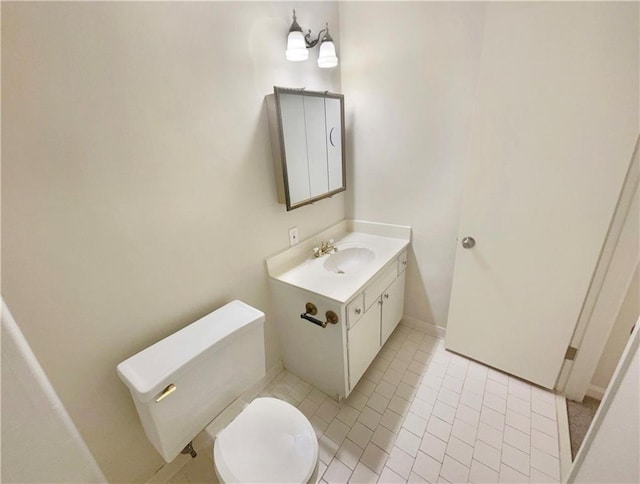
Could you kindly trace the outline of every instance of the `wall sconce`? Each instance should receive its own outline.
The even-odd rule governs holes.
[[[287,43],[286,58],[290,61],[303,61],[308,59],[308,49],[312,48],[320,42],[320,47],[318,59],[318,66],[322,68],[330,68],[338,65],[338,61],[333,40],[329,33],[328,22],[325,28],[319,32],[317,39],[311,40],[311,30],[309,29],[308,33],[304,35],[302,29],[298,24],[294,8],[293,13],[293,21],[289,30]]]

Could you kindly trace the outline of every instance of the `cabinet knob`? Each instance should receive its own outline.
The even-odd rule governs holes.
[[[405,260],[403,260],[402,263],[403,266],[406,266],[407,265],[407,261]]]
[[[384,296],[385,299],[388,299],[389,298],[389,294],[387,293],[385,293]]]
[[[356,308],[355,311],[355,313],[359,315],[359,313],[360,315],[362,311],[361,308]]]
[[[378,301],[379,306],[380,305],[384,304],[383,303],[383,302],[380,298]]]

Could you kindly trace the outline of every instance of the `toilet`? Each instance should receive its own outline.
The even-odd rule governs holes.
[[[129,358],[117,366],[117,373],[129,389],[147,437],[166,462],[170,462],[229,405],[264,378],[266,372],[264,346],[264,313],[237,299]],[[220,482],[306,483],[315,479],[318,461],[318,443],[314,429],[308,420],[297,408],[279,399],[264,397],[254,399],[223,429],[215,436],[213,455],[216,474]]]
[[[300,411],[288,403],[275,398],[256,398],[223,430],[218,434],[214,443],[214,463],[217,476],[221,482],[255,483],[260,482],[283,483],[304,483],[312,481],[317,468],[318,452],[318,443],[313,427]]]

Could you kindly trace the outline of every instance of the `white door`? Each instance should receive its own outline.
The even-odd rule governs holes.
[[[622,184],[638,128],[638,76],[624,65],[637,54],[637,25],[628,29],[623,10],[607,10],[604,4],[581,9],[569,4],[513,4],[488,4],[482,57],[480,63],[477,107],[472,124],[473,133],[465,186],[445,347],[542,386],[553,389],[583,302]],[[460,242],[468,235],[476,241],[474,248],[464,249]],[[540,35],[525,35],[529,32],[544,32],[545,42],[540,42]]]

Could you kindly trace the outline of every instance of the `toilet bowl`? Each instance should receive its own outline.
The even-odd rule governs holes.
[[[314,429],[305,416],[296,408],[288,403],[278,399],[265,397],[255,399],[224,429],[216,436],[213,449],[214,463],[217,476],[222,483],[306,483],[315,480],[318,458],[318,443]]]
[[[198,433],[207,428],[213,420],[265,377],[264,313],[240,301],[235,300],[127,359],[117,366],[117,373],[129,389],[147,437],[167,463],[183,452]],[[294,406],[274,398],[256,398],[229,425],[216,435],[213,452],[216,472],[221,482],[268,482],[304,484],[315,477],[318,458],[318,443],[315,432],[307,418]]]

